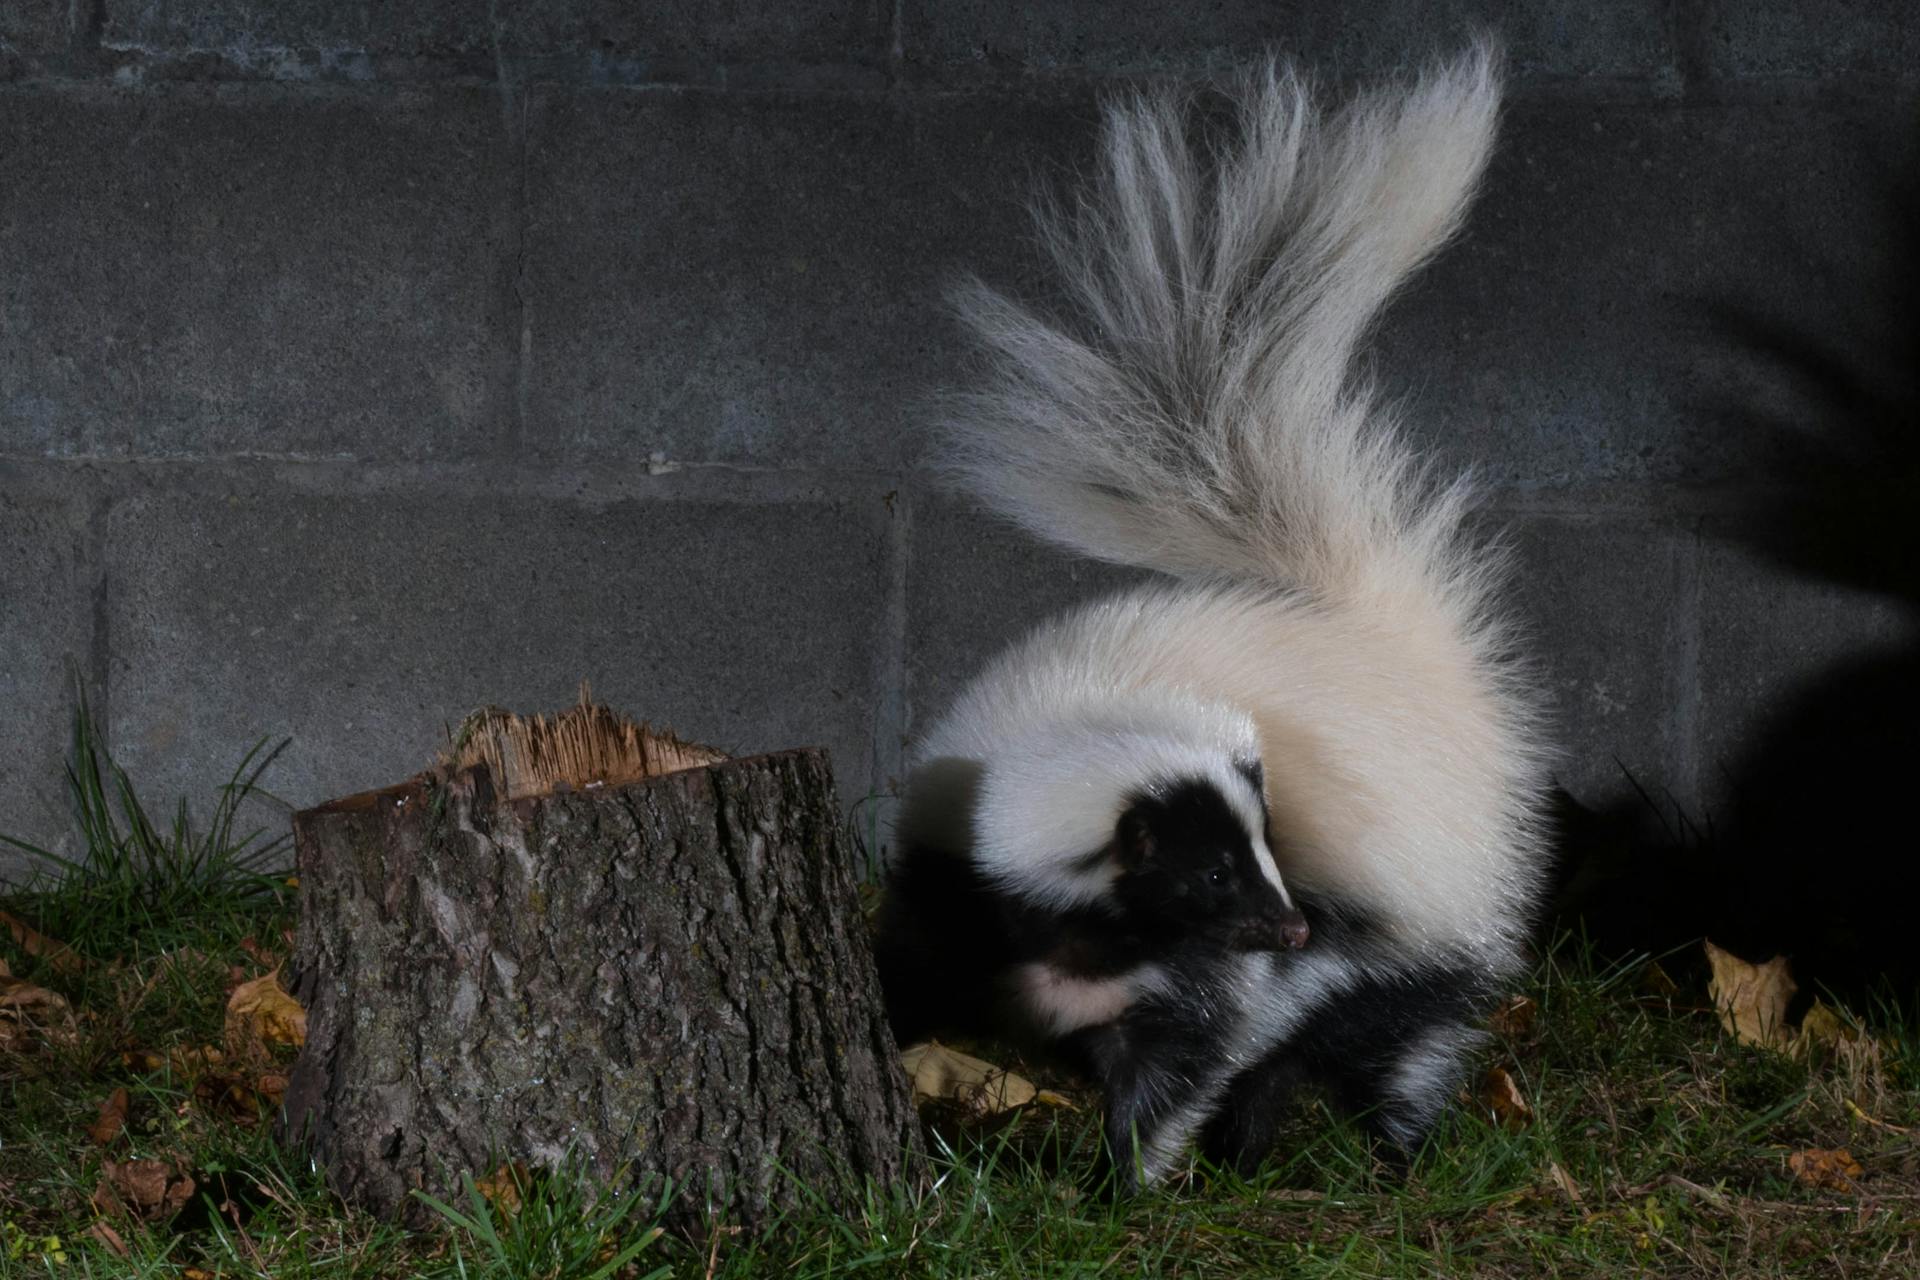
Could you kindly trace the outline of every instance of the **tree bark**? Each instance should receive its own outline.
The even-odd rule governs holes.
[[[447,1197],[464,1169],[478,1177],[512,1158],[550,1167],[574,1159],[599,1176],[680,1188],[669,1218],[681,1229],[704,1232],[711,1214],[748,1227],[814,1193],[847,1209],[863,1178],[888,1183],[920,1172],[919,1124],[885,1019],[824,752],[800,750],[689,769],[639,782],[516,799],[499,796],[485,764],[308,809],[294,818],[301,900],[294,992],[309,1009],[309,1040],[287,1090],[283,1132],[306,1141],[342,1197],[418,1224],[427,1216],[412,1190]]]

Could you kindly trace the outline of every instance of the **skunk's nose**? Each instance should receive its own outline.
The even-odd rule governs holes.
[[[1296,908],[1283,913],[1280,920],[1279,935],[1284,946],[1289,949],[1300,949],[1306,945],[1310,936],[1310,929],[1305,917]]]

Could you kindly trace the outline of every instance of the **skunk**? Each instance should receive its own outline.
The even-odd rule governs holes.
[[[1416,462],[1354,365],[1355,349],[1389,295],[1454,233],[1492,147],[1499,96],[1496,57],[1480,45],[1414,79],[1327,108],[1299,72],[1273,62],[1234,84],[1229,138],[1198,145],[1181,98],[1149,91],[1106,107],[1098,171],[1073,198],[1041,203],[1039,229],[1071,304],[1055,318],[972,280],[957,292],[959,312],[986,354],[986,380],[948,403],[949,465],[977,496],[1035,534],[1093,557],[1165,575],[1046,621],[981,672],[915,748],[875,943],[890,1020],[902,1044],[935,1032],[1009,1034],[1059,1051],[1096,1077],[1107,1096],[1106,1144],[1125,1185],[1163,1175],[1193,1138],[1212,1160],[1249,1171],[1268,1153],[1290,1090],[1311,1081],[1404,1151],[1418,1146],[1461,1080],[1485,1007],[1515,972],[1543,883],[1544,746],[1534,686],[1494,597],[1504,555],[1466,535],[1470,485],[1437,479]]]

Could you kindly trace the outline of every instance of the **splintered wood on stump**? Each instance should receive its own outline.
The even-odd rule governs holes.
[[[710,1217],[749,1226],[814,1194],[848,1209],[863,1177],[887,1183],[920,1173],[919,1125],[882,1008],[825,752],[806,749],[732,761],[661,737],[630,740],[647,769],[693,762],[697,766],[622,782],[629,765],[600,761],[572,777],[611,780],[556,786],[538,757],[570,733],[573,747],[630,722],[584,704],[555,723],[504,717],[458,760],[399,786],[312,808],[295,816],[301,916],[295,954],[296,994],[308,1008],[308,1041],[285,1093],[284,1135],[305,1140],[339,1194],[378,1213],[425,1221],[415,1188],[446,1199],[464,1169],[479,1177],[506,1161],[583,1164],[598,1178],[656,1187],[665,1175],[679,1191],[669,1215],[682,1230],[705,1231]]]

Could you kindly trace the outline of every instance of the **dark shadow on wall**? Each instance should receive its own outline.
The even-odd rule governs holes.
[[[1791,393],[1766,404],[1726,402],[1695,407],[1718,431],[1758,433],[1763,496],[1752,515],[1707,532],[1796,577],[1870,594],[1905,624],[1891,638],[1783,681],[1783,693],[1753,715],[1756,733],[1704,767],[1719,799],[1712,814],[1691,819],[1662,798],[1662,779],[1642,779],[1646,801],[1600,813],[1561,797],[1562,877],[1556,920],[1581,927],[1608,952],[1665,951],[1703,935],[1755,961],[1786,953],[1800,981],[1852,994],[1883,986],[1911,995],[1920,979],[1920,722],[1920,247],[1920,174],[1909,152],[1887,170],[1901,175],[1885,204],[1886,248],[1871,279],[1849,278],[1820,247],[1794,246],[1859,317],[1851,342],[1820,331],[1785,308],[1716,301],[1702,308],[1707,323],[1748,360],[1787,378]],[[1703,608],[1717,605],[1709,582]],[[1844,246],[1857,264],[1861,245]]]

